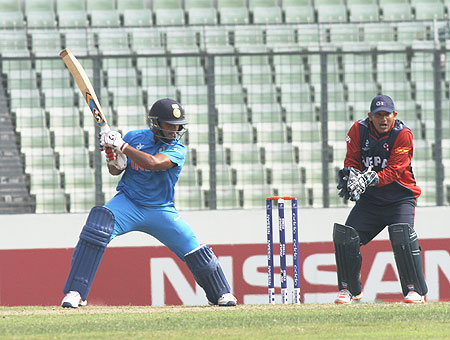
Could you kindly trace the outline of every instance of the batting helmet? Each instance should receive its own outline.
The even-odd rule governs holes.
[[[176,139],[180,139],[186,131],[184,125],[188,123],[185,117],[184,110],[181,105],[177,101],[167,98],[156,100],[152,106],[149,112],[148,117],[150,124],[155,135],[162,141],[169,144],[173,142],[175,138],[171,138],[167,137],[164,133],[165,131],[170,132],[170,131],[162,129],[160,123],[163,122],[169,124],[175,125],[179,125],[179,129],[176,133]]]

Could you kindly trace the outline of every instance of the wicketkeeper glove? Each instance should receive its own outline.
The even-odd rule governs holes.
[[[118,151],[123,152],[128,145],[122,138],[120,133],[117,131],[111,131],[113,130],[106,132],[101,132],[100,135],[100,147],[103,148],[108,148],[106,147],[112,148]]]
[[[124,154],[111,148],[105,148],[105,154],[108,166],[109,165],[113,165],[116,169],[120,170],[124,170],[127,166],[127,156]]]
[[[353,201],[357,201],[366,190],[369,187],[378,185],[379,179],[377,173],[369,167],[367,170],[362,173],[355,169],[351,169],[347,183],[347,187],[349,194],[349,198]]]
[[[347,184],[348,179],[350,172],[350,168],[345,167],[341,169],[340,169],[338,173],[339,179],[338,177],[338,182],[337,189],[339,189],[339,191],[338,195],[346,200],[348,200],[350,196],[348,191]]]

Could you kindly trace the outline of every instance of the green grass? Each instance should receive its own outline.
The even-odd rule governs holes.
[[[288,339],[346,339],[447,339],[450,333],[450,303],[441,302],[422,305],[409,305],[398,303],[363,303],[346,306],[322,305],[281,306],[249,305],[232,308],[208,307],[136,307],[132,306],[120,307],[90,306],[73,310],[63,309],[59,307],[0,307],[0,339],[197,339]]]

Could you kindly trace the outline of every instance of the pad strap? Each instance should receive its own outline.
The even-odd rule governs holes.
[[[79,240],[73,252],[70,272],[64,287],[64,295],[71,291],[76,291],[80,293],[82,300],[86,300],[99,265],[105,250],[110,240],[111,235],[113,231],[115,221],[113,213],[107,208],[99,206],[92,208],[85,225],[80,233]]]
[[[197,283],[204,289],[208,301],[213,304],[217,304],[218,300],[223,294],[232,292],[217,258],[209,246],[204,245],[199,248],[185,255],[184,258],[188,267],[192,273]]]
[[[352,295],[355,296],[361,293],[361,288],[360,273],[362,260],[360,250],[360,239],[358,234],[354,228],[336,223],[334,225],[333,235],[337,272],[339,290],[345,289],[349,290]]]

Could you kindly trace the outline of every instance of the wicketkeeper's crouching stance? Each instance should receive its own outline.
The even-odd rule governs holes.
[[[424,277],[421,253],[416,233],[413,229],[416,201],[421,192],[415,181],[411,165],[413,150],[413,137],[410,129],[399,120],[395,119],[397,115],[392,99],[385,95],[378,95],[372,101],[368,118],[355,122],[347,136],[347,153],[344,163],[344,168],[339,171],[339,196],[356,202],[344,225],[336,223],[333,232],[339,292],[335,304],[346,304],[362,298],[362,290],[360,278],[361,262],[360,246],[368,243],[387,226],[404,297],[405,303],[423,303],[428,290]]]
[[[140,231],[152,235],[174,252],[181,260],[185,261],[196,281],[204,289],[209,304],[223,306],[235,306],[236,302],[216,256],[208,245],[200,245],[191,228],[179,215],[173,203],[174,187],[185,161],[186,151],[180,140],[187,122],[184,116],[184,111],[180,104],[170,99],[161,99],[154,103],[149,114],[151,129],[132,130],[122,140],[120,133],[113,131],[103,133],[100,138],[100,144],[106,150],[109,172],[113,175],[117,175],[125,171],[117,187],[118,194],[102,207],[95,207],[91,210],[73,253],[70,272],[64,287],[65,296],[61,306],[75,308],[85,305],[93,281],[106,247],[113,238],[131,231]]]

